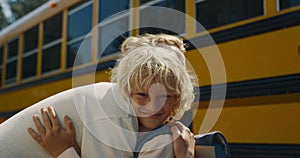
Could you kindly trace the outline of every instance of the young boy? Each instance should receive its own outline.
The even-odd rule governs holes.
[[[194,97],[193,91],[195,78],[187,71],[184,54],[184,46],[182,40],[174,36],[161,34],[159,35],[148,35],[137,37],[130,37],[126,39],[122,46],[122,50],[123,54],[113,70],[111,83],[98,83],[78,88],[61,93],[43,102],[38,103],[37,107],[51,104],[56,110],[58,114],[55,113],[53,108],[45,109],[41,110],[44,126],[43,126],[38,117],[34,115],[34,123],[38,132],[36,132],[31,128],[28,129],[29,134],[49,153],[55,157],[67,157],[71,155],[73,157],[79,156],[81,151],[81,157],[132,157],[135,150],[136,143],[148,132],[154,130],[162,125],[167,125],[170,120],[176,120],[181,118],[184,112],[191,107]],[[140,152],[140,156],[145,157],[156,157],[160,156],[165,157],[193,157],[194,147],[194,141],[193,134],[185,127],[178,123],[171,123],[172,129],[172,135],[167,134],[159,136],[148,142]],[[74,127],[68,117],[64,118],[68,130],[63,129],[58,121],[58,117],[62,115],[62,112],[67,113],[73,119]],[[60,107],[65,106],[72,109],[67,111]],[[80,144],[81,148],[77,145],[76,140]]]
[[[133,109],[131,115],[137,116],[138,124],[138,137],[137,142],[139,143],[146,134],[162,125],[166,125],[171,120],[175,118],[180,119],[185,111],[189,109],[192,104],[194,98],[193,91],[193,82],[194,78],[187,71],[185,63],[183,42],[178,38],[174,36],[159,34],[161,35],[149,35],[138,37],[130,37],[123,43],[122,48],[123,55],[120,59],[113,71],[112,76],[112,82],[118,85],[124,99],[131,104]],[[139,153],[139,157],[174,157],[172,143],[172,136],[168,134],[164,134],[156,137],[150,141],[146,143]],[[35,138],[38,136],[30,130],[31,135]],[[64,153],[60,156],[63,157]]]

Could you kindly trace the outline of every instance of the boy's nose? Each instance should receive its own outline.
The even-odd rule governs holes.
[[[146,105],[147,111],[152,114],[154,114],[158,112],[163,107],[165,103],[165,99],[161,98],[157,98],[157,97],[155,98],[151,98],[150,102]]]
[[[150,100],[148,104],[147,105],[147,110],[153,114],[157,113],[164,105],[166,101],[166,99],[167,98],[163,97],[167,95],[167,93],[164,86],[163,85],[159,83],[155,83],[154,85],[153,83],[149,89],[149,94]]]

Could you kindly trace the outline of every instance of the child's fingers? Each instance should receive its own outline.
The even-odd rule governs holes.
[[[37,115],[33,115],[33,121],[35,125],[35,126],[37,129],[39,133],[42,137],[45,135],[45,129],[41,123],[39,117]]]
[[[174,142],[181,134],[181,131],[179,130],[177,126],[172,126],[170,130],[172,134],[172,138]]]
[[[44,124],[46,131],[46,133],[52,131],[52,126],[49,119],[48,110],[46,108],[42,108],[41,111],[41,113]]]
[[[75,130],[73,124],[71,120],[68,116],[65,116],[64,119],[66,126],[67,130],[67,134],[68,133],[70,134],[68,135],[75,136]]]
[[[42,145],[43,141],[41,137],[31,128],[28,128],[27,130],[31,137],[37,142],[41,145]]]
[[[182,122],[177,121],[174,121],[170,122],[170,125],[174,127],[175,125],[180,132],[181,133],[186,130],[189,130],[189,128],[188,128],[181,123]]]
[[[172,126],[171,131],[173,135],[173,140],[175,137],[175,139],[179,137],[180,136],[181,138],[186,140],[192,138],[192,139],[194,138],[194,134],[192,133],[188,127],[184,126],[181,122],[177,121],[176,122],[172,122],[171,124]]]
[[[55,131],[55,129],[59,130],[61,127],[56,114],[54,108],[51,106],[48,107],[48,108],[50,119],[52,123],[53,128]]]

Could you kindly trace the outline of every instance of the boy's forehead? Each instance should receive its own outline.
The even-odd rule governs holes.
[[[131,86],[132,90],[139,91],[143,91],[147,92],[152,91],[156,91],[171,93],[176,93],[174,89],[173,88],[175,87],[172,87],[172,90],[169,86],[171,85],[165,85],[165,83],[163,83],[156,81],[152,81],[148,84],[137,83]]]

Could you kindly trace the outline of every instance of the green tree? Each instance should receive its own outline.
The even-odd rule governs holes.
[[[0,5],[0,30],[1,30],[5,27],[9,25],[9,23],[2,11],[2,7]]]
[[[13,0],[8,2],[14,15],[16,19],[18,19],[27,14],[44,3],[49,0]]]

